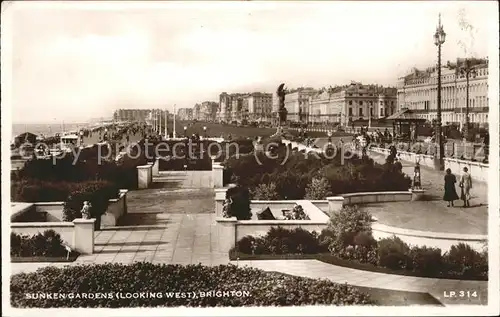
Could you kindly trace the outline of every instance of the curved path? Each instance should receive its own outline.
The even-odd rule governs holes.
[[[231,263],[261,269],[267,271],[274,271],[292,275],[320,279],[327,279],[333,282],[340,283],[345,283],[354,286],[380,288],[392,290],[416,292],[428,293],[445,305],[451,305],[456,304],[483,305],[487,305],[487,293],[488,281],[470,281],[430,278],[415,277],[380,273],[365,271],[332,265],[316,260],[259,260],[257,261],[231,261]],[[451,298],[444,296],[451,291],[469,291],[471,295],[475,293],[477,297],[472,296],[459,298]]]

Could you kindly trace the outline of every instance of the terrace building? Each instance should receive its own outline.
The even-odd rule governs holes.
[[[177,114],[178,119],[183,120],[193,120],[193,109],[191,108],[179,108]]]
[[[248,120],[253,121],[270,121],[272,117],[273,95],[270,93],[255,92],[248,95],[245,99],[244,107],[243,108],[248,110]]]
[[[216,121],[219,105],[217,102],[209,101],[205,101],[201,103],[200,112],[200,120],[209,121],[211,122]]]
[[[152,110],[153,109],[119,109],[114,112],[113,117],[114,121],[136,121],[145,122],[149,117],[149,115]]]
[[[195,106],[193,108],[193,120],[202,120],[201,115],[201,105],[199,104],[195,104]]]
[[[407,108],[413,111],[418,117],[426,119],[430,121],[437,117],[437,70],[434,66],[425,70],[421,70],[414,68],[412,72],[399,79],[398,84],[398,108]],[[465,76],[460,72],[460,68],[464,63],[465,59],[457,59],[454,63],[449,62],[442,67],[441,73],[442,91],[441,90],[442,100],[441,106],[442,114],[442,124],[465,124],[466,102],[467,87]],[[471,123],[484,124],[488,122],[489,103],[488,92],[488,59],[471,59],[471,64],[475,69],[476,73],[476,77],[470,77],[469,84],[469,116]]]
[[[327,124],[336,123],[345,125],[354,120],[364,120],[382,118],[390,115],[397,111],[397,92],[396,88],[388,88],[375,85],[364,85],[361,83],[353,82],[349,85],[339,86],[319,89],[305,88],[296,89],[285,95],[285,106],[288,111],[288,120],[295,122],[315,124]],[[277,98],[275,97],[275,105],[272,111],[277,111]]]

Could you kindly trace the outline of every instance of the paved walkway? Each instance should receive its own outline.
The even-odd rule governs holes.
[[[201,213],[206,214],[213,213],[215,209],[214,190],[207,188],[200,189],[184,188],[177,188],[173,189],[166,187],[160,187],[160,188],[131,191],[127,194],[127,203],[129,211],[134,214],[152,213],[183,214],[197,214]],[[128,221],[132,219],[128,217],[123,220]],[[132,225],[137,223],[131,222],[126,223]]]
[[[232,261],[231,263],[257,268],[266,271],[274,271],[292,275],[312,278],[325,279],[338,283],[346,283],[350,285],[364,287],[381,288],[385,289],[428,293],[445,305],[454,304],[464,304],[483,305],[487,304],[487,281],[465,281],[444,279],[426,278],[422,278],[363,271],[337,266],[314,260],[261,260],[259,261]],[[477,292],[477,297],[449,298],[445,297],[445,292],[449,293],[451,291]]]
[[[213,173],[210,169],[210,171],[160,171],[160,175],[153,178],[153,188],[159,188],[157,187],[168,188],[194,188],[198,189],[203,188],[214,188],[213,179]]]

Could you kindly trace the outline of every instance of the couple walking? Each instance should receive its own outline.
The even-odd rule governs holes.
[[[448,202],[448,207],[453,206],[454,200],[460,199],[464,201],[464,207],[470,207],[470,190],[472,187],[472,181],[471,176],[468,172],[468,168],[464,166],[463,171],[460,180],[459,185],[461,189],[461,194],[459,198],[455,188],[456,178],[449,168],[446,170],[446,174],[444,178],[445,185],[444,186],[445,193],[443,199]]]

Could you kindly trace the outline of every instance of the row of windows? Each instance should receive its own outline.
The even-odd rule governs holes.
[[[380,108],[380,115],[383,116],[384,116],[384,109],[387,116],[388,116],[394,113],[394,109],[392,108]],[[360,116],[364,116],[364,113],[363,108],[359,108],[358,111],[358,115]],[[348,108],[348,116],[352,117],[353,115],[353,108]],[[370,116],[374,116],[374,113],[373,108],[370,108]]]

